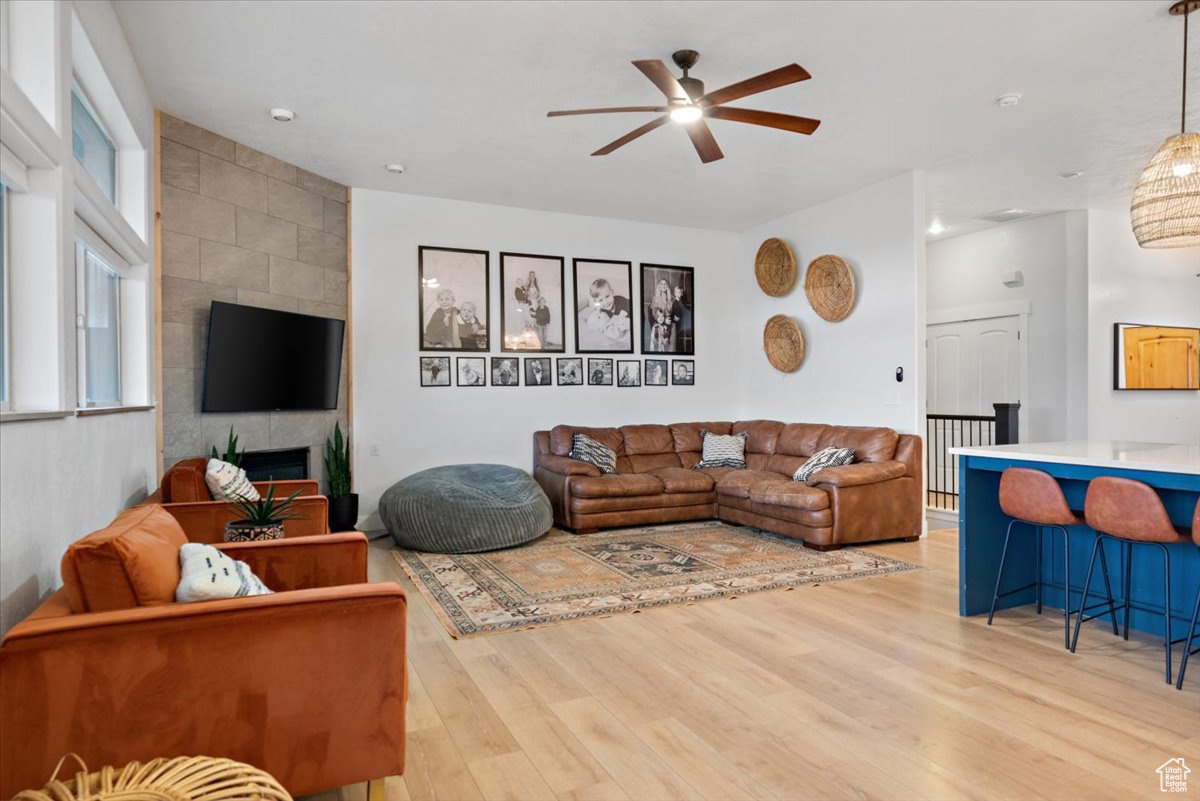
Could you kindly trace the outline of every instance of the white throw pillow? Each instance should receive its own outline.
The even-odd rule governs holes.
[[[232,501],[241,500],[256,501],[260,500],[260,494],[250,481],[244,470],[230,463],[216,459],[209,459],[206,469],[205,480],[215,500]]]
[[[211,545],[196,543],[187,543],[180,548],[181,579],[175,594],[176,601],[181,603],[217,599],[272,594],[245,562],[235,560]]]
[[[701,461],[694,465],[692,469],[700,469],[720,467],[729,467],[737,469],[746,469],[746,464],[744,452],[749,433],[744,431],[734,435],[718,435],[702,430],[702,456]]]
[[[568,455],[570,459],[581,461],[594,465],[604,474],[615,474],[617,457],[614,451],[596,440],[582,433],[574,433],[572,441],[572,448]]]
[[[795,481],[807,482],[815,473],[825,468],[846,465],[853,462],[855,451],[851,448],[834,448],[830,447],[813,454],[805,463],[798,468],[793,477]]]

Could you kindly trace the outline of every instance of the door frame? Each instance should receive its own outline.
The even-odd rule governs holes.
[[[1016,317],[1018,329],[1018,391],[1022,409],[1018,419],[1018,435],[1021,442],[1028,442],[1028,412],[1032,408],[1029,396],[1028,344],[1029,317],[1032,313],[1032,302],[1028,299],[1017,300],[953,307],[935,311],[927,311],[925,344],[926,356],[928,361],[928,327],[935,325],[965,322],[1004,317]],[[926,413],[928,413],[928,397],[926,397]]]

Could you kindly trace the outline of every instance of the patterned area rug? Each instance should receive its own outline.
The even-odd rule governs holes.
[[[517,548],[485,553],[451,555],[394,550],[393,554],[455,638],[529,628],[559,622],[643,610],[647,608],[735,596],[767,590],[878,576],[916,570],[920,567],[852,547],[828,552],[811,551],[796,541],[752,529],[733,527],[717,521],[618,530],[579,536],[555,530],[540,540]]]

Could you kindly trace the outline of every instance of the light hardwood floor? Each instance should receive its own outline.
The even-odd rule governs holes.
[[[1050,610],[1040,619],[1030,607],[998,613],[995,625],[957,615],[957,533],[943,530],[919,542],[871,546],[881,553],[924,565],[926,570],[881,578],[800,588],[458,641],[451,639],[380,540],[372,543],[371,580],[398,580],[408,592],[411,693],[406,774],[386,781],[388,801],[672,799],[1121,799],[1162,797],[1156,769],[1170,758],[1183,757],[1194,766],[1187,798],[1200,798],[1200,656],[1182,692],[1163,683],[1159,643],[1135,634],[1127,644],[1094,624],[1085,625],[1075,656],[1062,649],[1061,616]],[[312,797],[324,801],[365,799],[365,784]]]

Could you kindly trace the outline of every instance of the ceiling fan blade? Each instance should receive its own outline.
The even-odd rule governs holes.
[[[779,68],[708,93],[702,98],[703,102],[711,106],[717,106],[740,98],[811,78],[810,74],[803,68],[796,64],[792,64]]]
[[[591,154],[594,156],[599,156],[606,155],[666,123],[669,119],[669,115],[663,115],[630,132]]]
[[[548,117],[589,114],[606,113],[641,112],[657,112],[661,113],[667,111],[667,107],[657,106],[635,106],[633,107],[620,107],[588,109],[566,110],[552,111],[547,113]]]
[[[724,158],[723,154],[711,132],[704,120],[700,119],[692,123],[685,124],[684,126],[702,162],[707,163]]]
[[[785,130],[803,134],[812,134],[820,124],[820,120],[765,111],[721,106],[707,109],[705,115],[711,118],[746,123]]]
[[[688,95],[675,77],[661,60],[636,60],[631,63],[647,76],[664,94],[670,100],[681,100],[690,102]]]

